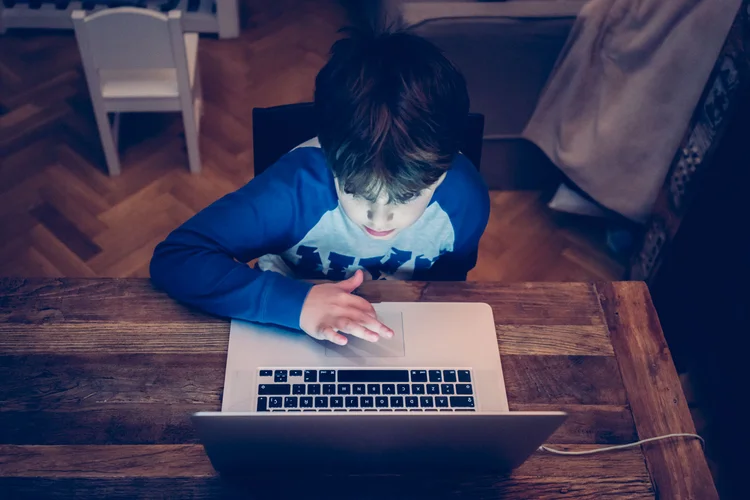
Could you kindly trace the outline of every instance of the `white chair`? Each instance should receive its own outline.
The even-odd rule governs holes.
[[[102,10],[89,16],[83,11],[74,11],[72,17],[98,127],[110,175],[114,176],[120,173],[117,143],[120,112],[149,112],[182,111],[190,170],[193,174],[201,171],[198,139],[201,110],[201,87],[197,64],[198,34],[182,32],[181,11],[171,11],[166,15],[145,9],[125,7]],[[108,113],[116,113],[111,127]]]

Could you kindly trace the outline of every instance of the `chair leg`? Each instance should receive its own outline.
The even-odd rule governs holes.
[[[99,109],[95,106],[94,108],[95,116],[106,161],[109,175],[116,176],[120,174],[120,164],[117,149],[115,133],[110,125],[108,115],[106,111]]]
[[[200,125],[202,117],[204,113],[203,102],[203,96],[202,89],[201,76],[199,70],[198,62],[196,60],[196,70],[194,87],[193,96],[193,101],[194,111],[196,122],[196,128],[200,134]]]
[[[193,99],[188,106],[183,105],[182,111],[185,135],[188,155],[190,172],[194,174],[200,173],[201,169],[201,164],[199,148],[199,134],[198,132],[199,126],[198,122],[199,118]]]

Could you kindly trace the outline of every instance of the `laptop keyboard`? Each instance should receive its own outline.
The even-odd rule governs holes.
[[[258,371],[257,412],[321,412],[432,411],[475,411],[476,405],[471,369],[344,369],[265,368]]]

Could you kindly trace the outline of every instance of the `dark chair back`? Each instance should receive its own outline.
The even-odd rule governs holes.
[[[253,152],[255,175],[259,175],[289,151],[298,145],[312,138],[317,135],[313,105],[312,103],[300,103],[264,108],[254,108],[252,113],[253,129]],[[461,147],[463,153],[479,170],[481,158],[484,124],[484,115],[475,113],[470,113]]]

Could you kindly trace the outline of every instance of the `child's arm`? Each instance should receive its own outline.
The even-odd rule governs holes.
[[[486,185],[473,165],[464,156],[459,156],[435,196],[435,200],[448,215],[454,228],[454,240],[452,250],[440,255],[430,268],[414,274],[414,280],[452,281],[461,281],[466,280],[468,272],[476,266],[479,242],[489,220],[490,206],[489,192]]]
[[[484,222],[478,221],[469,228],[457,232],[453,250],[440,255],[431,267],[418,275],[414,279],[429,281],[465,281],[469,271],[476,266],[479,241],[486,225],[487,220],[485,217]]]
[[[237,191],[227,195],[200,212],[170,234],[167,239],[156,247],[150,268],[152,281],[178,300],[217,315],[298,328],[301,308],[312,285],[270,272],[263,272],[251,268],[245,263],[264,254],[280,252],[289,247],[304,220],[298,193],[304,183],[314,183],[309,170],[301,169],[296,159],[298,155],[288,154],[264,175],[258,177]]]
[[[377,319],[372,305],[364,299],[350,293],[362,283],[362,272],[343,282],[313,286],[272,272],[263,272],[249,267],[246,262],[269,253],[280,253],[301,239],[327,210],[337,207],[337,197],[326,166],[314,161],[324,161],[323,156],[314,157],[302,149],[288,154],[266,172],[239,190],[224,197],[203,210],[170,234],[155,250],[151,263],[151,279],[177,300],[217,315],[302,329],[314,338],[345,344],[347,339],[341,332],[375,342],[380,337],[392,337],[392,331]]]

